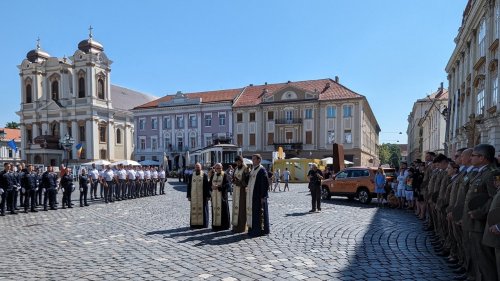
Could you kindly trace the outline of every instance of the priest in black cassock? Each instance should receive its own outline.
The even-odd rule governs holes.
[[[228,199],[228,191],[230,187],[230,182],[227,176],[222,169],[222,164],[218,163],[214,166],[214,169],[211,173],[210,177],[210,181],[212,189],[211,193],[212,209],[212,227],[213,231],[226,230],[230,228],[230,217]]]
[[[267,203],[269,183],[266,169],[261,164],[262,158],[260,154],[256,154],[252,156],[253,167],[250,176],[247,188],[247,200],[246,204],[247,210],[247,215],[248,235],[251,237],[255,237],[269,234],[270,232],[269,220],[268,203]]]
[[[195,163],[195,170],[191,176],[188,182],[187,189],[187,197],[190,202],[190,226],[192,229],[199,228],[207,228],[209,219],[208,202],[210,198],[210,186],[207,174],[202,171],[200,163]]]

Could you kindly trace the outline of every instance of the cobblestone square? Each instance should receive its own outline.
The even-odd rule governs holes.
[[[234,234],[230,231],[214,232],[210,230],[189,230],[188,202],[185,195],[186,186],[169,178],[165,195],[122,201],[109,204],[93,201],[89,207],[80,208],[77,199],[78,194],[72,195],[76,208],[63,210],[5,216],[0,218],[1,239],[0,248],[0,280],[247,280],[451,280],[453,275],[442,258],[436,256],[420,223],[411,212],[367,206],[341,197],[322,202],[322,213],[309,213],[310,201],[306,184],[292,184],[289,192],[271,192],[269,201],[271,226],[270,236],[249,239],[245,234]]]

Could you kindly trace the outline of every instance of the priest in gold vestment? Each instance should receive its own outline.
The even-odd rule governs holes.
[[[214,170],[210,173],[209,178],[211,189],[212,217],[212,227],[213,231],[227,230],[230,226],[230,216],[228,200],[228,191],[230,187],[230,183],[227,176],[222,169],[222,163],[218,163],[214,166]]]
[[[232,209],[232,231],[236,233],[246,232],[246,189],[248,182],[249,175],[249,171],[248,167],[244,164],[242,156],[237,156],[235,159],[236,164],[236,168],[234,172],[232,182],[233,180]]]
[[[210,186],[207,174],[202,171],[200,163],[196,163],[195,170],[191,176],[188,182],[187,189],[187,197],[190,202],[190,226],[192,229],[201,228],[207,228],[209,219],[208,202],[210,198]]]

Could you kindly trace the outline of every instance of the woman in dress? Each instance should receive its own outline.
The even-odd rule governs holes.
[[[379,167],[375,176],[375,192],[377,195],[377,203],[379,206],[381,205],[383,201],[383,197],[385,193],[386,177],[386,176],[382,168],[380,167]]]

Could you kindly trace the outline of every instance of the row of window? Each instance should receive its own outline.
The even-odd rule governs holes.
[[[197,148],[197,139],[196,135],[191,135],[189,138],[189,142],[187,146],[184,141],[184,136],[176,136],[176,143],[173,145],[170,136],[166,137],[165,136],[163,149],[167,150],[171,150],[182,151],[186,149],[193,149]],[[351,130],[345,130],[343,142],[347,144],[352,143],[352,134]],[[305,140],[305,144],[308,145],[313,144],[313,131],[306,131]],[[146,142],[146,137],[139,137],[139,150],[146,150],[147,147]],[[256,146],[256,133],[249,133],[249,146]],[[298,142],[294,140],[293,132],[285,132],[285,137],[287,142],[291,143]],[[151,140],[151,149],[154,150],[160,149],[157,138],[154,136]],[[267,145],[273,145],[275,142],[274,138],[275,134],[273,133],[267,133]],[[243,134],[237,134],[236,139],[236,144],[239,146],[243,146]],[[210,136],[206,136],[204,145],[207,146],[211,145],[213,138]],[[333,139],[334,137],[334,131],[330,131],[333,133]]]
[[[352,117],[353,105],[343,105],[343,117]],[[196,115],[190,115],[188,124],[189,128],[198,128],[198,121]],[[327,118],[336,118],[336,106],[327,106]],[[184,128],[184,115],[175,116],[176,120],[176,128],[180,129]],[[204,127],[212,127],[212,114],[208,114],[204,116]],[[226,113],[218,113],[218,122],[221,127],[226,125]],[[163,122],[163,129],[171,129],[172,127],[171,117],[164,117]],[[305,119],[313,119],[313,109],[305,109],[304,113]],[[294,120],[294,111],[285,111],[285,120]],[[154,117],[151,120],[151,126],[150,128],[154,130],[158,129],[158,119]],[[146,126],[146,119],[142,118],[139,121],[139,130],[145,130]],[[249,122],[255,122],[256,114],[255,112],[249,112]],[[243,113],[237,113],[236,120],[237,123],[243,122]],[[274,112],[270,110],[267,114],[268,120],[274,120]]]
[[[196,115],[189,115],[188,124],[188,128],[198,128],[198,119]],[[180,129],[184,128],[184,115],[180,115],[176,117],[176,129]],[[226,126],[226,113],[218,113],[218,122],[219,126]],[[171,129],[172,127],[171,117],[163,117],[163,129]],[[212,114],[208,114],[204,116],[204,127],[212,127]],[[154,130],[158,129],[158,118],[154,117],[151,120],[151,129]],[[140,130],[145,130],[146,126],[146,119],[141,118],[138,125]]]
[[[352,117],[353,111],[353,105],[343,105],[343,117],[347,118],[348,117]],[[327,106],[326,110],[327,114],[327,118],[336,118],[336,106]],[[313,109],[308,108],[304,110],[304,119],[313,119]],[[295,117],[295,111],[287,110],[284,112],[286,120],[293,120]],[[256,112],[249,112],[249,122],[256,122]],[[273,111],[267,111],[267,120],[274,120],[275,118]],[[239,123],[243,122],[243,113],[237,113],[236,118],[236,122]]]
[[[59,80],[52,81],[50,91],[51,95],[51,99],[58,101],[59,99],[59,82]],[[97,81],[97,95],[98,99],[105,100],[105,85],[103,79],[99,78]],[[33,94],[32,87],[31,83],[27,83],[25,87],[25,103],[33,103]],[[78,81],[78,98],[83,98],[86,96],[85,85],[85,79],[81,76]]]

